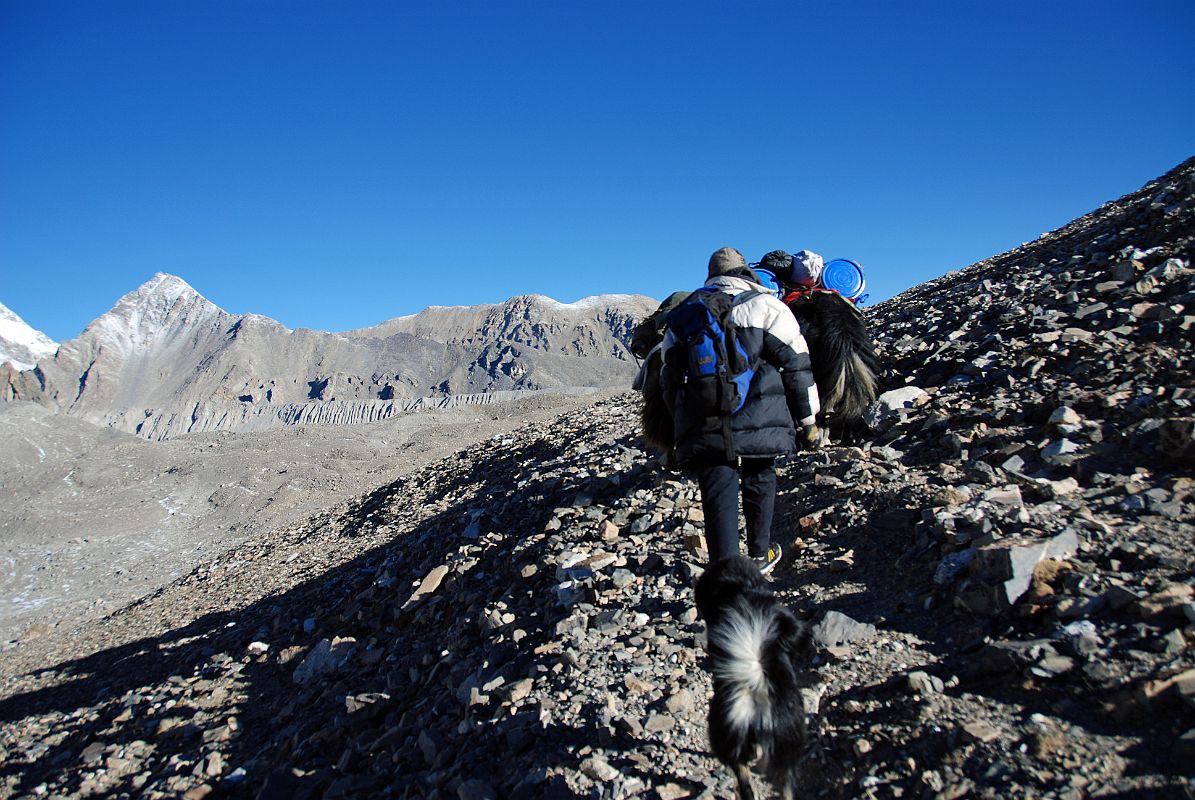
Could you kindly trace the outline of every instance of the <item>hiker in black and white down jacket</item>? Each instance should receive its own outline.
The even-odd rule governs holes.
[[[683,397],[688,368],[688,348],[670,328],[664,339],[661,379],[664,399],[673,416],[676,465],[696,472],[701,492],[710,561],[739,555],[738,522],[740,483],[747,528],[747,551],[765,573],[773,568],[781,556],[781,548],[770,539],[776,492],[775,458],[795,450],[799,425],[802,445],[816,448],[819,437],[815,422],[820,403],[806,343],[793,313],[762,284],[738,250],[724,247],[711,255],[706,285],[733,296],[751,293],[733,304],[729,316],[755,370],[741,408],[731,415],[700,416],[689,411]]]

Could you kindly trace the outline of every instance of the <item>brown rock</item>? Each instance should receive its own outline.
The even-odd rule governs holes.
[[[1178,619],[1186,619],[1182,607],[1195,597],[1195,587],[1185,584],[1171,583],[1148,597],[1138,601],[1137,610],[1143,618],[1148,619],[1163,617]]]
[[[624,679],[624,684],[629,691],[639,694],[646,694],[655,690],[656,686],[648,682],[644,681],[633,675],[627,675]]]
[[[1165,420],[1159,430],[1159,450],[1167,457],[1178,461],[1189,462],[1195,461],[1195,417],[1185,417]]]
[[[653,713],[649,717],[645,725],[645,730],[650,733],[660,733],[672,730],[676,726],[676,721],[671,715],[659,713]]]
[[[1002,733],[996,728],[987,722],[981,721],[974,721],[963,725],[962,730],[965,739],[972,742],[985,743],[989,743],[997,740],[1002,737]]]

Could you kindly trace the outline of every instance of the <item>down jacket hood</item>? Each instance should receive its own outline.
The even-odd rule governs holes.
[[[719,275],[707,280],[704,285],[708,287],[714,287],[732,294],[737,294],[743,291],[759,291],[775,297],[774,290],[764,285],[739,276],[727,275]]]

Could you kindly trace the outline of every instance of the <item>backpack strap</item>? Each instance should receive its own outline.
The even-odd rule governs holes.
[[[746,290],[734,296],[732,300],[732,305],[737,305],[756,296],[767,294],[767,292],[756,290]]]
[[[731,422],[732,414],[728,413],[721,414],[722,432],[726,457],[729,462],[736,463],[739,458],[735,447]],[[746,290],[734,296],[731,301],[732,308],[757,296],[766,293],[758,290]],[[757,357],[748,364],[753,371],[758,367]],[[734,336],[738,339],[737,324]]]

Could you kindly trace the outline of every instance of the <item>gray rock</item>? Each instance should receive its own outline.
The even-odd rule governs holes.
[[[682,688],[669,696],[664,705],[670,713],[674,715],[686,715],[692,712],[696,706],[696,700],[691,691],[686,688]]]
[[[1082,417],[1070,407],[1065,406],[1061,406],[1052,413],[1048,421],[1049,425],[1060,426],[1074,426],[1082,422]]]
[[[880,395],[864,414],[864,422],[873,430],[881,432],[889,427],[899,419],[902,411],[923,405],[929,401],[929,395],[923,390],[915,386],[907,386],[898,389],[894,389]]]
[[[474,518],[466,527],[462,533],[462,538],[472,541],[475,541],[479,539],[481,535],[481,531],[480,520]]]
[[[457,788],[457,794],[458,800],[497,800],[498,795],[495,789],[485,781],[477,779],[470,779],[461,783]]]
[[[351,716],[357,715],[371,717],[385,711],[389,704],[390,695],[383,693],[365,693],[357,695],[349,695],[345,697],[345,704],[346,712]]]
[[[644,729],[649,733],[663,733],[673,730],[676,726],[676,719],[670,714],[652,713],[645,724]]]
[[[938,564],[933,577],[934,583],[938,585],[945,585],[950,583],[969,566],[976,556],[977,550],[973,548],[968,549],[949,554]]]
[[[1068,464],[1070,460],[1083,449],[1077,444],[1069,439],[1063,438],[1049,444],[1042,448],[1041,453],[1042,460],[1049,464]]]
[[[432,569],[421,581],[419,585],[404,604],[404,609],[417,603],[424,597],[435,592],[449,572],[449,567],[442,564]]]
[[[648,513],[635,518],[628,530],[633,534],[643,534],[652,528],[656,523],[654,514]]]
[[[1068,624],[1060,630],[1057,637],[1071,654],[1081,657],[1090,657],[1100,650],[1100,639],[1095,624],[1088,620],[1080,620]]]
[[[420,751],[426,763],[430,766],[434,766],[441,751],[442,744],[438,736],[430,730],[424,729],[418,735],[417,743]]]
[[[991,743],[1001,739],[1003,735],[998,728],[985,721],[974,721],[962,725],[962,732],[965,739],[975,742],[983,744]]]
[[[1119,610],[1138,602],[1144,595],[1128,587],[1120,585],[1113,585],[1103,595],[1107,602],[1109,607],[1115,610]]]
[[[1184,733],[1175,741],[1174,750],[1175,755],[1187,759],[1195,758],[1195,728]]]
[[[534,687],[534,680],[530,678],[526,678],[516,682],[508,687],[507,692],[507,698],[510,703],[516,704],[529,697]]]
[[[1013,539],[1003,540],[979,548],[969,568],[974,580],[959,598],[964,608],[978,614],[990,614],[998,612],[1015,604],[1030,587],[1036,566],[1045,559],[1065,560],[1077,553],[1079,545],[1077,533],[1072,529],[1067,529],[1053,537],[1043,540]]]
[[[803,708],[806,714],[815,714],[819,713],[821,700],[825,693],[826,689],[825,684],[818,684],[813,686],[804,686],[799,688]]]
[[[1113,265],[1109,271],[1109,277],[1113,280],[1122,283],[1133,281],[1137,273],[1138,262],[1128,261],[1120,261]]]
[[[1019,487],[1013,485],[990,489],[983,493],[982,499],[990,503],[998,505],[1019,508],[1024,506],[1024,501],[1021,493]]]
[[[873,638],[876,632],[875,625],[859,622],[840,612],[829,610],[818,624],[814,626],[812,633],[814,640],[823,647],[835,647],[863,642]]]
[[[292,677],[296,684],[303,685],[325,676],[339,669],[348,661],[356,647],[356,640],[350,637],[332,639],[321,639],[311,650],[295,670]]]
[[[945,687],[942,679],[927,672],[922,670],[918,670],[908,673],[907,678],[908,689],[916,694],[927,696],[934,694],[941,693]]]
[[[1074,668],[1076,662],[1072,658],[1061,655],[1055,655],[1042,658],[1029,669],[1031,673],[1040,677],[1046,677],[1050,678],[1058,676],[1068,672]]]
[[[624,589],[634,584],[637,579],[634,573],[626,569],[616,569],[612,576],[612,581],[616,588],[620,589]]]
[[[1004,641],[991,643],[981,649],[974,660],[973,669],[980,674],[1019,672],[1028,668],[1046,658],[1057,656],[1057,652],[1050,642],[1045,640],[1031,640],[1027,641]]]

